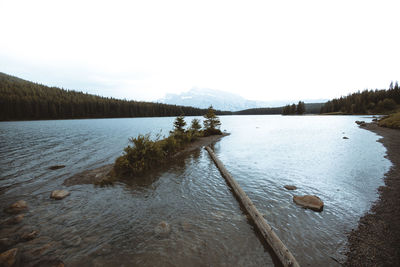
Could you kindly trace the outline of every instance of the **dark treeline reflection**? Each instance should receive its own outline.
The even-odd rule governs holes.
[[[0,120],[24,120],[47,119],[97,118],[139,117],[150,117],[177,116],[183,114],[187,116],[199,116],[205,114],[207,110],[198,108],[147,102],[122,100],[97,96],[81,92],[66,90],[55,87],[50,87],[20,79],[0,72]],[[231,114],[230,112],[215,111],[218,115]]]
[[[396,109],[398,104],[400,106],[400,89],[397,81],[394,86],[392,81],[388,90],[365,90],[361,92],[360,91],[349,95],[345,97],[343,97],[329,101],[321,108],[321,113],[340,112],[348,114],[363,114],[372,113],[370,114],[388,113]]]

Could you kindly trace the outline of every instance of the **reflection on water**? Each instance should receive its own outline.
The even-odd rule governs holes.
[[[107,266],[121,265],[174,266],[212,265],[217,266],[247,266],[274,265],[273,261],[210,158],[204,150],[196,151],[165,168],[158,170],[135,182],[122,182],[112,187],[99,188],[92,185],[77,185],[68,188],[72,195],[60,201],[49,200],[51,190],[62,188],[63,181],[74,174],[113,162],[127,144],[128,137],[142,133],[163,131],[168,134],[174,118],[144,118],[136,119],[74,120],[62,121],[0,122],[0,199],[3,207],[24,198],[30,206],[21,224],[1,227],[1,237],[33,230],[40,230],[39,238],[15,245],[23,251],[25,258],[57,257],[70,266],[80,265]],[[218,156],[302,265],[338,265],[332,258],[340,258],[339,252],[346,240],[345,233],[355,227],[358,219],[377,197],[376,188],[382,184],[382,177],[391,164],[384,158],[385,150],[375,134],[358,128],[354,123],[359,117],[236,116],[221,117],[223,128],[232,133],[214,146]],[[324,212],[317,213],[299,208],[291,202],[293,194],[317,194],[325,203]],[[163,235],[156,234],[155,228],[162,220],[170,224],[170,231]],[[285,184],[295,184],[299,189],[293,192],[282,189]],[[63,169],[48,171],[47,167],[58,164],[67,165]],[[2,219],[10,217],[1,211]]]

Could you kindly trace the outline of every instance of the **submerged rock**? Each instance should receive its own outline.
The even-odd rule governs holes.
[[[42,260],[35,264],[33,267],[63,267],[65,266],[63,262],[64,261],[62,261],[58,259],[50,259],[46,260]]]
[[[8,250],[0,254],[0,266],[9,267],[13,266],[16,261],[16,258],[18,250],[17,248],[13,248],[13,249]]]
[[[65,167],[65,165],[53,165],[55,166],[51,166],[47,169],[51,170],[55,170],[60,169]]]
[[[63,190],[55,190],[51,192],[50,198],[52,198],[58,200],[60,200],[68,196],[69,195],[70,195],[69,191]]]
[[[312,210],[320,212],[323,210],[324,204],[320,198],[314,195],[306,195],[304,196],[294,196],[293,199],[294,202],[299,205]]]
[[[285,185],[284,188],[288,190],[295,190],[298,188],[296,186],[292,185]]]
[[[81,240],[80,236],[76,235],[71,237],[70,237],[63,240],[63,244],[70,247],[77,247],[81,244],[82,238]]]
[[[24,214],[20,214],[20,215],[15,216],[8,219],[3,222],[3,223],[8,225],[12,225],[20,223],[23,219],[24,218]]]
[[[21,239],[25,240],[23,241],[28,241],[33,239],[36,238],[39,233],[38,231],[34,230],[33,231],[22,234]]]
[[[164,237],[169,235],[171,231],[171,225],[164,221],[162,221],[154,228],[154,232],[159,236],[163,236]]]
[[[103,244],[100,248],[95,251],[94,252],[93,254],[97,256],[102,256],[107,255],[112,253],[112,246],[110,244],[106,243],[107,244]]]
[[[3,210],[7,213],[14,214],[19,213],[27,209],[28,207],[27,202],[23,200],[20,200],[16,202],[12,204],[12,205],[5,209]]]
[[[189,223],[185,221],[181,223],[182,229],[187,232],[190,231],[191,231],[192,227],[193,228],[192,224]]]
[[[4,237],[6,238],[0,238],[0,250],[3,251],[8,248],[16,244],[17,243],[14,238],[10,238]]]

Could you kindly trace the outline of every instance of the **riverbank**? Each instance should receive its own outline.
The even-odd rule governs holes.
[[[113,164],[109,164],[92,170],[88,170],[77,174],[71,177],[66,179],[63,183],[63,185],[69,186],[83,184],[101,184],[105,180],[106,180],[109,173],[113,169]],[[228,135],[228,133],[224,133],[221,135],[213,135],[205,137],[200,137],[195,141],[191,143],[184,149],[178,152],[170,158],[171,160],[200,148],[211,145],[218,141],[222,138]]]
[[[400,130],[379,127],[376,123],[368,123],[364,128],[384,137],[379,140],[387,149],[387,157],[393,164],[391,168],[385,175],[384,181],[386,185],[379,188],[379,199],[374,204],[369,212],[360,219],[358,227],[350,232],[348,238],[348,252],[346,253],[347,259],[344,265],[347,266],[400,266],[400,165]]]

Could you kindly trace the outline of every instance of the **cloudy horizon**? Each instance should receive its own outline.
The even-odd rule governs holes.
[[[239,95],[247,99],[267,101],[290,99],[328,99],[342,96],[358,90],[388,88],[390,82],[399,79],[400,67],[398,63],[400,58],[397,12],[400,6],[397,1],[337,1],[330,3],[318,1],[282,1],[278,3],[261,1],[201,1],[149,1],[143,2],[121,1],[28,1],[2,0],[0,4],[3,13],[0,19],[2,38],[0,45],[0,71],[31,81],[110,97],[152,101],[162,98],[167,93],[182,93],[194,87],[216,89]]]

